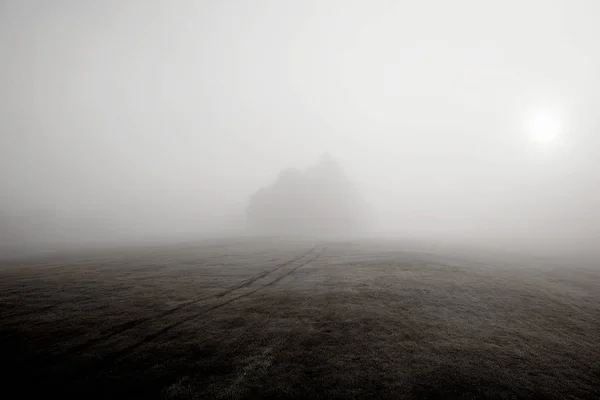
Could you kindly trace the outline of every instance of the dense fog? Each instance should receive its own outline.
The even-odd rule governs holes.
[[[251,234],[248,210],[257,192],[274,184],[281,173],[311,169],[325,153],[330,154],[353,187],[361,223],[353,225],[354,235],[438,238],[554,249],[592,249],[600,244],[600,137],[599,133],[600,3],[594,0],[416,1],[301,1],[265,0],[179,1],[5,0],[0,3],[0,240],[3,248],[194,239],[202,237]],[[303,191],[302,207],[311,219],[323,214],[306,210],[322,201],[322,192],[312,187]],[[290,226],[282,216],[268,234],[281,234]],[[303,233],[313,234],[333,225],[322,221]]]

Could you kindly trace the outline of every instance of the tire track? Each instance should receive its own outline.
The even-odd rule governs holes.
[[[0,318],[4,319],[28,317],[34,314],[38,314],[46,312],[54,308],[60,307],[58,304],[51,304],[53,305],[44,306],[37,309],[30,310],[19,313],[15,313],[10,311],[4,311],[0,313]]]
[[[69,356],[86,350],[98,344],[123,333],[147,322],[164,318],[190,306],[194,305],[200,302],[214,298],[220,298],[246,287],[257,281],[266,277],[280,269],[290,265],[302,259],[315,251],[316,247],[312,247],[307,251],[302,253],[294,258],[277,265],[276,267],[259,273],[230,288],[213,295],[205,296],[190,300],[158,314],[150,317],[139,318],[131,320],[108,329],[98,337],[87,341],[57,354],[54,354],[48,357],[60,357]],[[49,356],[40,356],[43,359]]]
[[[327,248],[323,248],[319,251],[315,252],[314,256],[302,262],[277,278],[255,289],[231,298],[221,303],[210,306],[198,312],[188,316],[170,324],[130,345],[101,359],[94,367],[96,371],[91,374],[95,375],[99,374],[111,366],[132,353],[140,347],[157,339],[177,327],[185,323],[193,320],[209,312],[226,306],[238,300],[249,296],[255,293],[263,290],[276,284],[293,273],[300,268],[316,260]],[[83,371],[74,378],[74,380],[83,378],[86,374]],[[314,247],[297,260],[314,251]],[[290,263],[286,263],[288,266]]]
[[[316,247],[312,247],[312,248],[291,260],[285,262],[270,270],[262,272],[256,275],[229,289],[215,295],[213,296],[218,298],[222,297],[236,290],[246,287],[250,285],[258,280],[263,278],[282,268],[292,264],[300,260],[316,250]]]

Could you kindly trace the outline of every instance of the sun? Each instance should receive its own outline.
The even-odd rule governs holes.
[[[559,115],[549,110],[539,110],[531,114],[527,122],[527,132],[531,140],[537,143],[548,143],[556,141],[559,136],[560,136],[562,127],[561,120]]]

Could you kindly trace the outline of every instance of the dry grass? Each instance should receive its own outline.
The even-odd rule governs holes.
[[[403,398],[600,399],[600,268],[585,268],[572,261],[562,267],[534,263],[530,260],[484,255],[399,250],[399,243],[321,243],[256,240],[211,242],[190,246],[99,252],[0,263],[0,342],[5,372],[5,390],[17,389],[21,397],[55,393],[68,397],[174,399],[311,398]]]

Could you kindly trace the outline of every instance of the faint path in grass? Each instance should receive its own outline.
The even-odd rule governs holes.
[[[56,358],[67,356],[82,352],[100,343],[110,339],[138,326],[151,321],[165,318],[179,311],[204,301],[215,298],[221,298],[246,287],[261,279],[265,278],[277,271],[298,261],[307,256],[315,251],[315,246],[307,251],[270,269],[257,274],[228,289],[222,291],[216,294],[200,297],[187,301],[153,316],[134,319],[115,326],[108,329],[103,332],[97,337],[53,355],[42,354],[33,361],[41,362]]]
[[[111,365],[132,353],[140,347],[157,339],[177,327],[185,323],[193,320],[211,311],[224,307],[233,302],[249,296],[255,293],[263,290],[276,284],[293,273],[300,268],[311,263],[321,256],[326,248],[317,249],[312,247],[309,251],[294,259],[280,265],[271,271],[271,273],[284,267],[300,261],[297,265],[269,282],[254,289],[230,298],[222,302],[207,307],[198,312],[176,321],[152,333],[147,335],[140,340],[120,350],[106,356],[93,366],[91,374],[96,374],[100,373]],[[88,374],[89,370],[82,369],[73,379],[83,378]],[[237,290],[246,287],[260,279],[255,277],[247,281],[252,281],[236,289]],[[234,293],[235,290],[228,290],[229,294]],[[312,254],[312,256],[306,257]]]

